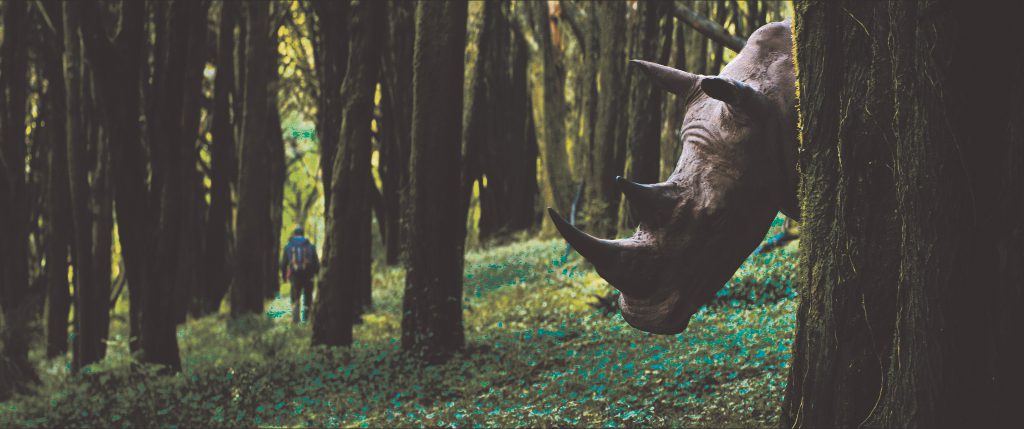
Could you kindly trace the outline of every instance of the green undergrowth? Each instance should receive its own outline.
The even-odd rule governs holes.
[[[356,344],[348,348],[311,348],[309,325],[292,326],[290,314],[246,319],[228,325],[225,315],[189,321],[178,329],[184,370],[176,376],[157,376],[157,368],[132,363],[116,324],[108,358],[76,375],[68,375],[66,358],[44,361],[38,365],[43,382],[35,394],[0,404],[0,427],[19,426],[78,427],[224,427],[257,426],[377,427],[412,426],[775,426],[788,369],[795,311],[791,281],[795,245],[749,259],[714,304],[699,311],[684,334],[669,336],[647,334],[628,327],[619,315],[606,316],[592,307],[596,296],[609,293],[611,288],[574,254],[564,255],[564,242],[533,240],[467,253],[465,288],[466,348],[446,364],[427,366],[399,350],[402,269],[384,268],[374,271],[374,307],[355,331]],[[782,289],[784,293],[758,293],[758,287]],[[270,307],[287,309],[287,301],[278,301]]]

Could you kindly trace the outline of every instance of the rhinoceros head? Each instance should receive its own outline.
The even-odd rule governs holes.
[[[620,304],[625,320],[636,328],[653,333],[670,334],[682,332],[695,312],[710,300],[761,241],[779,210],[797,219],[795,154],[796,148],[795,83],[789,23],[773,23],[756,31],[737,57],[717,76],[702,76],[643,61],[631,62],[662,88],[686,99],[687,107],[680,135],[684,148],[675,170],[665,182],[639,185],[619,177],[615,178],[640,225],[631,238],[608,240],[592,237],[565,222],[556,212],[548,210],[558,230],[579,253],[590,261],[605,280],[621,291]]]

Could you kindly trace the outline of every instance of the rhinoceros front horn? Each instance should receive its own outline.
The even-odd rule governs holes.
[[[583,232],[566,222],[555,210],[549,207],[548,212],[555,226],[559,232],[572,247],[579,253],[596,266],[606,266],[613,265],[619,257],[620,250],[613,241],[596,238]]]
[[[548,208],[548,213],[559,232],[572,247],[581,255],[593,264],[598,273],[614,287],[626,295],[637,296],[645,296],[648,292],[645,288],[646,282],[637,282],[637,273],[629,271],[626,267],[630,266],[629,260],[633,260],[638,256],[635,252],[642,251],[641,244],[628,239],[620,240],[607,240],[593,237],[581,231],[568,223],[553,208]]]
[[[631,60],[630,63],[637,67],[646,75],[654,81],[656,85],[665,90],[673,93],[677,95],[687,95],[695,86],[700,80],[701,76],[673,68],[650,62],[641,60]]]

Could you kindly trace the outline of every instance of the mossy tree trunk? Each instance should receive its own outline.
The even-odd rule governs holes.
[[[467,16],[467,4],[458,2],[421,2],[416,5],[413,68],[412,148],[410,158],[409,229],[408,256],[402,324],[402,347],[432,362],[444,361],[464,345],[462,302],[463,258],[466,209],[462,201],[461,144],[464,62]]]
[[[564,115],[566,111],[565,94],[565,72],[559,47],[554,44],[548,13],[548,4],[541,2],[524,1],[515,3],[517,26],[529,46],[528,79],[532,103],[533,122],[541,160],[541,191],[545,205],[567,214],[573,198],[573,186],[566,145]],[[554,227],[548,218],[544,217],[542,230],[546,233],[554,233]]]
[[[362,234],[370,228],[368,191],[369,187],[371,159],[371,124],[373,117],[374,95],[379,72],[379,42],[384,19],[382,3],[370,0],[352,3],[349,25],[349,53],[340,98],[341,126],[333,162],[330,204],[326,218],[326,232],[332,248],[326,258],[322,269],[313,321],[313,344],[344,346],[351,345],[353,319],[359,292],[365,288],[359,282],[368,281],[369,260],[361,257]]]
[[[1024,63],[1014,52],[1018,43],[1011,33],[1020,12],[994,14],[965,2],[890,3],[845,1],[798,3],[795,31],[802,124],[800,167],[803,222],[801,226],[801,301],[783,417],[784,426],[819,427],[883,426],[888,427],[1009,427],[1018,420],[1015,412],[1024,375],[1019,359],[1019,341],[1024,323],[1024,160]]]

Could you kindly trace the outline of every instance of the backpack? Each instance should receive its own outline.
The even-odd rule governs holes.
[[[311,271],[313,267],[315,257],[313,248],[308,241],[303,240],[292,244],[289,249],[288,261],[291,272],[305,274]]]

